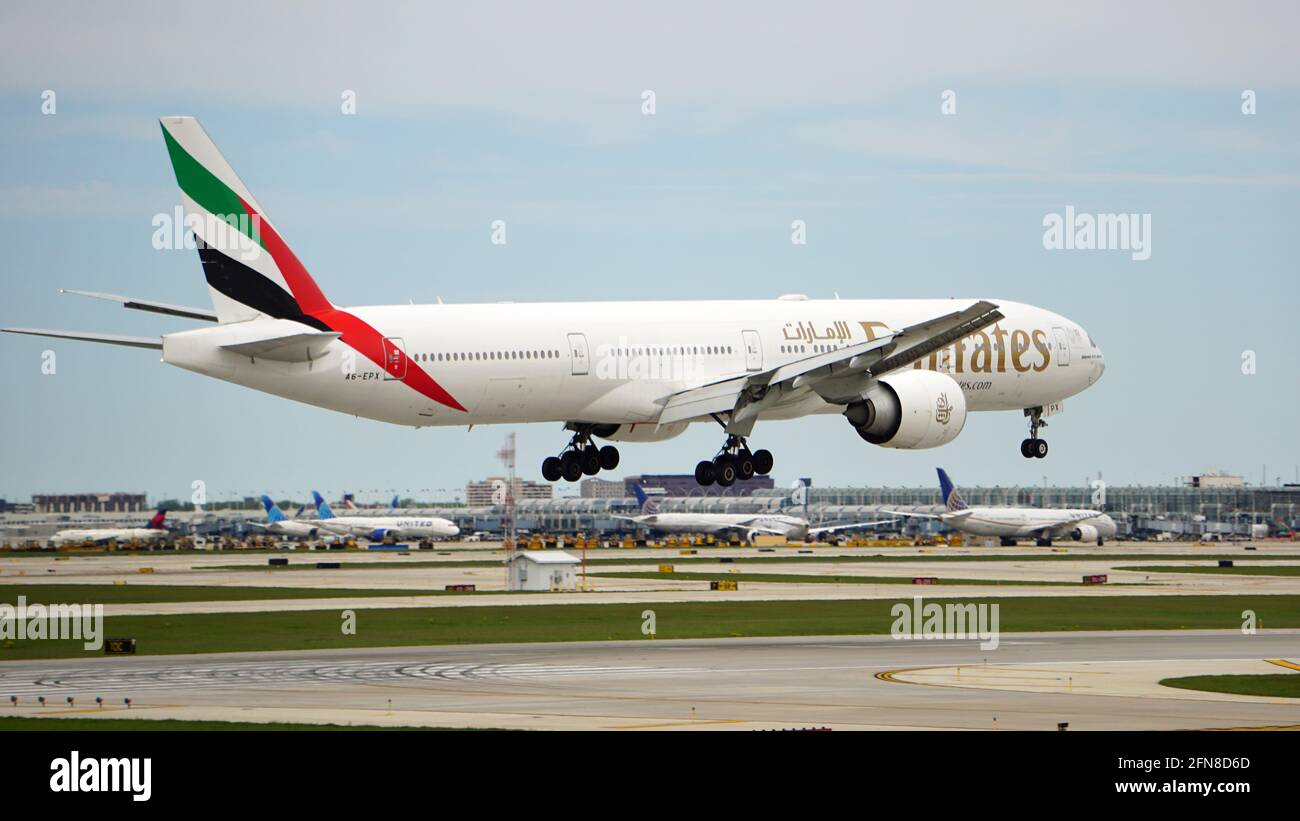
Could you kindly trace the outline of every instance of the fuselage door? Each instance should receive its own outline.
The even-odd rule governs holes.
[[[746,330],[742,332],[746,371],[762,371],[763,359],[760,339],[757,331]]]
[[[576,375],[585,375],[589,373],[589,359],[587,342],[584,333],[569,333],[568,338],[571,360],[571,374]]]
[[[1057,362],[1058,366],[1064,366],[1069,364],[1070,360],[1070,348],[1067,336],[1063,328],[1059,327],[1053,327],[1053,331],[1056,345]]]
[[[383,349],[385,376],[385,381],[404,380],[407,368],[407,358],[403,351],[404,346],[401,337],[383,338]]]

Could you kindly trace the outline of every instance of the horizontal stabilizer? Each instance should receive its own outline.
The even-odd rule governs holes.
[[[136,337],[128,336],[42,329],[20,328],[2,328],[3,332],[100,343],[131,347],[162,350],[162,343],[160,337]]]
[[[66,293],[121,303],[125,308],[206,321],[217,322],[218,318],[214,310],[181,306],[111,294],[70,289],[60,289],[60,293]]]
[[[306,362],[322,357],[328,346],[342,335],[338,332],[327,332],[312,330],[300,323],[288,320],[258,321],[242,328],[243,323],[236,323],[223,326],[222,341],[218,342],[220,348],[248,357],[287,362]]]

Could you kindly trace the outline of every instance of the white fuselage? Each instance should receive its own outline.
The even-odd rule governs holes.
[[[802,540],[808,534],[809,524],[801,518],[780,514],[729,514],[655,513],[632,517],[631,521],[648,529],[669,533],[714,534],[732,532],[744,534],[748,531],[779,534],[795,540]]]
[[[975,535],[1005,537],[1027,537],[1047,532],[1055,536],[1065,536],[1085,525],[1095,528],[1099,537],[1105,539],[1113,538],[1117,531],[1116,523],[1106,514],[1095,510],[1038,508],[994,507],[971,507],[964,510],[940,515],[944,524],[957,530]]]
[[[285,519],[267,524],[265,528],[266,532],[277,535],[301,538],[315,538],[320,531],[315,522],[310,523]]]
[[[378,536],[392,536],[398,538],[448,538],[459,535],[459,528],[452,522],[444,518],[423,516],[414,517],[400,516],[366,517],[358,516],[346,516],[319,520],[315,523],[322,529],[334,534],[367,537]]]
[[[169,530],[153,528],[111,528],[107,529],[72,529],[59,531],[51,538],[54,543],[73,543],[90,542],[101,543],[113,541],[122,542],[138,541],[143,542],[150,542],[164,539],[169,534]]]
[[[653,426],[668,395],[726,378],[755,372],[874,338],[880,328],[901,328],[966,308],[973,300],[772,300],[740,301],[612,302],[529,304],[407,305],[349,309],[385,337],[383,362],[392,354],[396,373],[384,370],[340,339],[307,362],[261,359],[218,348],[239,326],[276,321],[258,319],[164,335],[162,360],[177,366],[276,395],[354,415],[410,426],[569,421]],[[1098,379],[1105,364],[1101,353],[1080,326],[1057,314],[1028,305],[997,300],[1004,319],[915,365],[948,373],[958,383],[970,410],[1013,410],[1048,405],[1082,391]],[[765,408],[760,419],[784,419],[842,410],[806,388],[791,391]],[[463,410],[431,397],[430,380],[453,397]]]

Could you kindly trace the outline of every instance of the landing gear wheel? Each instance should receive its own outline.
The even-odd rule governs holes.
[[[737,468],[735,459],[727,455],[722,455],[715,458],[714,463],[716,474],[716,481],[719,486],[726,487],[730,487],[735,483],[737,476]]]
[[[737,478],[742,481],[746,481],[750,479],[754,476],[756,469],[752,455],[746,453],[742,453],[735,458]]]
[[[1047,422],[1042,419],[1042,407],[1025,408],[1025,414],[1029,419],[1030,437],[1022,441],[1021,452],[1025,458],[1045,458],[1048,452],[1047,442],[1038,436],[1039,429],[1047,426]]]
[[[766,475],[771,471],[774,464],[774,459],[770,451],[763,449],[754,452],[752,456],[754,472],[760,475]]]
[[[607,444],[599,449],[599,461],[601,470],[612,470],[618,467],[620,459],[620,454],[616,447]]]
[[[588,445],[582,452],[580,456],[580,461],[582,473],[588,476],[594,476],[599,473],[601,469],[599,451],[594,445]]]
[[[562,476],[565,481],[572,482],[578,481],[583,476],[583,471],[579,453],[572,451],[567,451],[560,458],[562,470]]]
[[[549,482],[555,482],[561,479],[563,475],[563,466],[561,460],[553,455],[544,459],[541,470],[544,479]]]
[[[714,484],[717,476],[716,469],[712,461],[705,460],[698,463],[694,473],[697,483],[702,486],[706,486]]]

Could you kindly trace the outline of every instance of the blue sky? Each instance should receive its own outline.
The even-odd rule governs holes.
[[[973,415],[957,442],[938,451],[893,452],[864,445],[838,416],[759,425],[754,441],[776,452],[778,483],[931,485],[936,464],[965,484],[1078,483],[1101,472],[1109,483],[1157,483],[1211,469],[1296,481],[1298,380],[1296,223],[1300,213],[1300,61],[1287,39],[1300,13],[1281,3],[1214,11],[1214,6],[1093,4],[1066,12],[1032,4],[885,6],[650,5],[635,10],[573,5],[543,14],[526,6],[278,6],[257,12],[234,2],[215,20],[159,3],[116,8],[59,4],[0,13],[0,323],[148,335],[186,324],[56,293],[67,286],[204,306],[208,297],[195,253],[153,250],[151,219],[179,202],[155,118],[167,114],[197,115],[331,299],[341,305],[425,301],[768,297],[797,290],[818,297],[986,296],[1036,303],[1083,323],[1108,355],[1105,378],[1051,421],[1048,460],[1022,460],[1023,419],[1015,413]],[[262,492],[302,496],[311,488],[435,495],[498,469],[493,453],[509,428],[406,430],[291,403],[163,366],[151,352],[1,337],[3,450],[0,497],[25,499],[32,492],[123,489],[184,498],[198,478],[216,499]],[[1151,214],[1153,256],[1139,263],[1122,251],[1045,251],[1042,218],[1070,204],[1080,211]],[[717,430],[701,427],[665,444],[623,446],[623,472],[686,471],[718,446]],[[518,427],[523,475],[565,442],[556,425]],[[509,245],[490,244],[490,223],[507,220]],[[789,243],[791,220],[808,223],[808,245]],[[357,92],[357,114],[340,114],[342,90]],[[41,351],[57,352],[57,375],[41,374]],[[57,114],[41,114],[43,90],[57,92]],[[642,90],[656,91],[656,114],[641,114]],[[943,90],[956,92],[957,114],[940,113]],[[1242,90],[1256,92],[1257,114],[1241,113]],[[1244,350],[1256,352],[1257,373],[1240,372]]]

